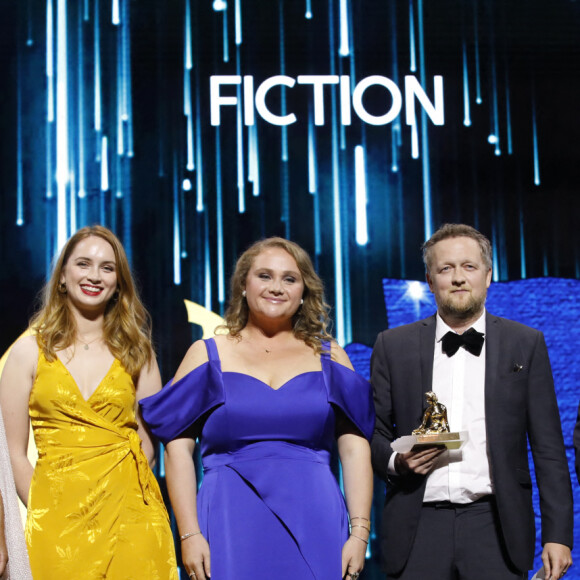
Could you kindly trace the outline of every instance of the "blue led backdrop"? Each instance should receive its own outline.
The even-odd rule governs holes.
[[[444,221],[470,222],[489,236],[494,244],[494,281],[514,283],[505,295],[521,295],[542,316],[536,323],[548,334],[561,311],[577,320],[580,267],[579,199],[580,119],[576,109],[580,92],[580,3],[570,0],[438,0],[175,0],[171,2],[116,0],[23,0],[4,3],[0,39],[0,152],[3,166],[0,176],[0,304],[2,308],[1,353],[24,329],[55,252],[77,227],[98,222],[110,226],[124,242],[154,322],[156,344],[164,379],[169,379],[191,341],[201,335],[200,328],[187,322],[184,298],[222,314],[226,305],[228,279],[237,254],[257,238],[276,234],[292,238],[309,250],[326,284],[337,340],[364,359],[378,332],[395,321],[391,302],[386,318],[382,279],[423,280],[419,246]],[[559,393],[563,414],[576,406],[574,383]],[[577,348],[554,361],[556,370],[569,363],[579,377]],[[406,316],[428,315],[433,306],[409,302]]]

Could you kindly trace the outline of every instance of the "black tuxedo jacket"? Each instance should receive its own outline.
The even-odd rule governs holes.
[[[572,547],[573,527],[572,493],[552,375],[545,342],[541,332],[509,320],[493,316],[488,313],[486,319],[485,415],[491,475],[505,546],[510,559],[517,569],[523,571],[533,568],[535,529],[532,502],[532,484],[528,465],[527,444],[528,438],[532,450],[540,499],[542,531],[542,543],[557,542]],[[371,446],[374,471],[388,484],[382,522],[381,549],[385,571],[396,574],[405,566],[415,535],[423,499],[426,478],[422,476],[389,476],[387,469],[392,450],[390,443],[399,436],[408,435],[420,424],[426,406],[424,393],[432,389],[432,377],[435,340],[436,316],[412,324],[383,331],[377,338],[371,360],[371,381],[373,385],[376,411],[376,424]]]

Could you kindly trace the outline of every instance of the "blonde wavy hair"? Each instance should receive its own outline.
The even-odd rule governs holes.
[[[62,291],[60,280],[69,258],[77,244],[88,237],[99,237],[110,244],[115,256],[117,280],[117,291],[106,307],[104,318],[103,334],[105,341],[113,355],[117,358],[132,377],[136,378],[143,367],[150,364],[154,357],[151,336],[151,325],[150,316],[141,301],[134,283],[125,251],[119,239],[108,229],[99,225],[85,227],[77,231],[67,242],[55,262],[51,276],[43,290],[40,309],[33,317],[30,324],[36,334],[37,343],[48,361],[56,361],[56,351],[62,350],[74,344],[77,330],[75,319],[70,309],[67,293]]]
[[[254,243],[239,257],[230,284],[230,301],[224,317],[226,323],[215,330],[227,330],[230,336],[239,338],[241,330],[245,327],[248,321],[249,311],[248,305],[243,295],[248,274],[256,257],[262,252],[271,248],[279,248],[287,252],[296,262],[304,284],[303,303],[293,317],[293,333],[295,337],[302,340],[318,354],[322,349],[321,341],[332,340],[328,330],[330,324],[329,313],[330,308],[325,300],[323,283],[315,271],[309,255],[296,243],[279,237],[271,237]]]

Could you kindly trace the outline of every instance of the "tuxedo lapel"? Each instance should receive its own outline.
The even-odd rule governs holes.
[[[422,321],[420,329],[420,357],[421,379],[421,393],[422,407],[426,408],[427,403],[424,397],[424,393],[432,390],[433,376],[433,368],[435,341],[436,325],[436,315]]]
[[[501,324],[498,318],[486,312],[485,348],[486,352],[485,379],[485,408],[488,439],[493,431],[493,425],[496,409],[494,402],[497,398],[496,393],[498,386],[498,369],[500,368],[501,348]]]

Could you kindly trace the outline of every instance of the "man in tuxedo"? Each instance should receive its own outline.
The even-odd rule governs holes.
[[[473,227],[461,224],[445,224],[422,246],[427,280],[437,305],[437,313],[430,318],[379,333],[372,355],[371,370],[377,417],[371,448],[374,470],[388,485],[383,515],[381,546],[384,569],[389,580],[505,580],[526,579],[534,557],[535,531],[527,443],[531,446],[540,496],[543,554],[546,578],[560,579],[571,564],[573,517],[571,486],[549,360],[542,332],[493,315],[485,311],[486,294],[492,278],[490,241]],[[395,454],[390,443],[402,435],[409,435],[422,421],[427,391],[433,391],[447,408],[450,431],[468,431],[467,441],[459,451],[432,446]]]

